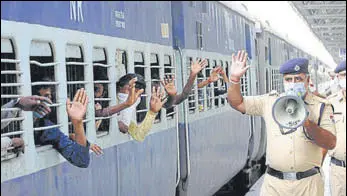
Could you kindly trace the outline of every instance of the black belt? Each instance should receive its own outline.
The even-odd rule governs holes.
[[[340,160],[333,157],[331,157],[331,163],[332,163],[338,166],[345,167],[346,167],[346,165],[345,161]]]
[[[267,173],[272,176],[276,177],[280,179],[289,180],[298,180],[315,175],[315,174],[320,173],[320,171],[318,167],[315,167],[306,171],[302,172],[282,172],[274,169],[270,167],[267,167]]]

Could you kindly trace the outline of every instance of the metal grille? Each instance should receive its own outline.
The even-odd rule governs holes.
[[[174,65],[172,64],[171,57],[170,55],[164,55],[164,75],[167,76],[175,76],[175,80],[174,82],[176,85],[176,74],[175,69],[176,69]],[[167,109],[166,110],[166,115],[167,119],[174,119],[176,114],[176,107],[174,106]]]
[[[150,59],[150,63],[151,81],[151,88],[152,90],[153,86],[160,87],[160,69],[164,68],[160,66],[159,59],[157,54],[151,54]],[[154,123],[159,123],[161,120],[161,114],[162,110],[160,110],[157,115],[155,119]]]
[[[54,103],[50,107],[52,111],[42,119],[34,118],[34,140],[37,147],[43,145],[39,139],[43,132],[48,129],[53,128],[57,128],[61,127],[61,124],[58,124],[57,113],[57,108],[62,104],[57,102],[56,101],[56,91],[55,93],[56,86],[60,83],[55,81],[55,66],[59,64],[54,61],[53,50],[51,44],[47,42],[36,41],[32,41],[30,51],[30,70],[32,90],[32,95],[45,96],[50,99]],[[46,125],[44,119],[51,121],[54,125],[50,126]]]
[[[94,96],[95,108],[100,104],[102,108],[106,108],[109,107],[111,99],[109,92],[109,87],[110,81],[108,75],[108,68],[111,66],[107,64],[107,59],[106,52],[104,48],[94,48],[93,51],[93,64],[94,86]],[[109,134],[110,124],[110,118],[113,116],[109,116],[107,117],[95,117],[95,119],[96,129],[95,127],[97,137],[100,137]]]
[[[198,107],[198,111],[201,112],[205,110],[205,93],[206,87],[202,88],[198,88],[197,91],[197,97]],[[206,79],[205,75],[207,72],[210,68],[209,69],[210,63],[205,67],[205,73],[204,75],[204,71],[202,70],[198,73],[197,78],[197,84],[198,84]],[[196,58],[197,61],[200,58]],[[208,61],[209,62],[209,59]]]
[[[248,86],[249,80],[248,82],[249,69],[241,78],[240,84],[241,88],[241,94],[242,96],[246,96],[249,95],[249,89],[248,91],[249,85]]]
[[[214,96],[214,83],[209,83],[211,84],[206,85],[205,90],[206,88],[206,97],[207,109],[211,109],[213,104]],[[205,69],[205,76],[204,80],[207,80],[209,78],[214,67],[216,67],[217,63],[216,60],[213,60],[211,65],[210,61],[207,62],[209,62]]]
[[[188,97],[189,113],[195,113],[196,108],[195,97],[195,91],[197,87],[195,86],[197,85],[193,85],[193,87]],[[192,57],[187,57],[186,61],[187,73],[187,78],[189,78],[191,69]]]
[[[8,39],[1,38],[1,104],[2,106],[10,101],[15,98],[19,98],[21,90],[22,83],[19,82],[22,73],[18,64],[20,61],[16,59],[16,56],[12,40]],[[1,123],[5,123],[11,121],[8,126],[1,130],[1,138],[6,137],[12,138],[17,137],[22,137],[23,129],[22,122],[24,118],[20,109],[18,108],[1,108],[1,112],[12,111],[18,111],[16,116],[12,118],[5,118],[1,117]],[[1,161],[17,157],[13,151],[13,147],[8,148],[6,153],[1,155]]]
[[[72,101],[74,96],[78,89],[83,88],[85,88],[85,84],[89,83],[85,80],[84,74],[85,76],[85,67],[83,67],[88,65],[83,60],[83,55],[81,46],[67,44],[66,49],[66,65],[67,87],[67,95],[70,99]],[[69,133],[74,133],[74,130],[70,118],[69,121]],[[84,119],[83,121],[84,127],[85,132],[86,130],[86,122],[90,119]]]
[[[127,55],[126,51],[118,49],[116,51],[116,80],[120,80],[118,79],[122,77],[122,76],[127,74],[128,73],[127,66],[128,65],[127,60]]]
[[[280,93],[281,93],[285,90],[282,88],[284,88],[283,84],[282,73],[281,75],[278,69],[271,69],[271,90],[275,90]]]
[[[146,74],[146,69],[148,69],[148,66],[145,65],[144,56],[142,52],[135,52],[134,55],[134,63],[135,73],[139,74],[143,76],[146,83],[148,83],[149,82],[145,79],[147,78],[145,72]],[[137,121],[138,123],[143,121],[148,110],[147,103],[147,99],[148,95],[146,92],[149,92],[145,90],[145,92],[146,93],[141,94],[141,100],[139,104],[136,108],[136,113]],[[151,88],[150,91],[152,90]],[[145,85],[147,86],[149,85]],[[145,87],[147,88],[149,87]]]

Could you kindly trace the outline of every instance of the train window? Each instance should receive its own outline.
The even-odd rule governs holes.
[[[269,61],[268,60],[268,48],[269,47],[265,46],[265,62]]]
[[[164,55],[164,75],[167,76],[174,76],[175,78],[174,82],[176,85],[175,68],[172,63],[170,55]],[[172,106],[174,107],[167,108],[166,111],[166,115],[167,119],[174,119],[176,112],[176,107]]]
[[[160,69],[162,68],[159,63],[158,55],[152,53],[150,56],[150,62],[151,80],[151,90],[153,86],[160,87]],[[161,111],[163,110],[160,110],[157,115],[155,120],[154,123],[159,123],[161,120]]]
[[[51,107],[52,112],[48,114],[45,118],[36,118],[34,112],[34,142],[37,147],[43,145],[39,139],[45,129],[46,130],[52,128],[57,128],[61,127],[61,124],[58,124],[57,113],[56,107],[58,107],[62,104],[57,102],[56,92],[56,88],[59,83],[55,80],[55,70],[58,63],[54,62],[54,58],[52,46],[49,42],[37,41],[32,41],[30,49],[30,70],[32,90],[32,95],[44,96],[50,99],[54,103]]]
[[[109,87],[110,81],[108,75],[108,69],[111,65],[107,65],[107,60],[106,51],[104,48],[100,48],[94,47],[93,50],[93,62],[94,96],[94,106],[95,110],[97,110],[108,107],[110,103],[111,99],[109,91]],[[110,124],[110,120],[111,116],[106,117],[95,117],[95,123],[96,127],[95,128],[97,137],[100,137],[109,134]]]
[[[241,92],[242,96],[247,96],[248,94],[248,87],[249,89],[248,81],[249,69],[241,78],[240,84],[241,88]]]
[[[197,47],[198,49],[202,49],[203,47],[203,34],[202,27],[202,23],[197,21],[196,24],[197,41]]]
[[[250,28],[248,24],[245,24],[245,37],[246,45],[246,49],[248,56],[249,59],[252,59],[252,53],[251,38],[251,33]]]
[[[253,40],[255,41],[255,55],[256,57],[260,54],[257,53],[259,52],[258,49],[258,43],[257,39]]]
[[[147,84],[147,82],[145,73],[146,73],[145,69],[149,68],[145,65],[144,56],[142,52],[135,52],[134,55],[134,63],[135,73],[139,74],[143,76]],[[142,122],[148,110],[147,107],[147,96],[149,96],[145,93],[146,91],[145,89],[145,91],[141,96],[141,100],[139,104],[136,108],[136,112],[137,122]],[[151,88],[150,91],[152,90]]]
[[[216,97],[215,101],[215,105],[218,106],[219,106],[219,99],[221,104],[222,105],[226,104],[225,103],[224,96],[224,94],[225,96],[224,91],[226,91],[226,84],[224,80],[223,75],[221,75],[221,76],[217,82],[218,87],[215,91],[215,97]],[[225,71],[225,65],[224,65],[222,60],[221,59],[219,65],[221,66],[224,71]]]
[[[275,90],[280,93],[284,92],[283,91],[283,81],[282,76],[279,71],[278,69],[271,69],[271,90]]]
[[[270,66],[272,63],[272,56],[271,52],[272,54],[271,49],[271,40],[272,39],[268,38],[268,56],[269,54],[268,61]]]
[[[127,55],[126,51],[118,49],[116,51],[116,80],[117,80],[128,73],[127,68]]]
[[[85,67],[88,64],[84,62],[83,52],[82,51],[82,47],[78,45],[68,44],[66,46],[66,66],[67,88],[67,97],[71,98],[72,100],[74,96],[78,89],[83,88],[85,88],[85,84],[87,83],[85,76]],[[72,124],[69,118],[69,132],[70,136],[73,132],[74,133]],[[86,132],[86,125],[85,123],[89,120],[84,118],[83,122],[85,130]],[[88,114],[88,109],[87,112]]]
[[[202,13],[207,13],[207,3],[209,2],[205,1],[201,1],[202,5]]]
[[[205,110],[205,91],[206,87],[202,87],[204,88],[198,88],[197,92],[198,94],[198,110],[201,112]],[[210,73],[209,72],[211,68],[209,68],[209,60],[206,61],[208,61],[208,65],[205,68],[205,72],[202,70],[198,73],[197,78],[197,84],[198,84],[206,79],[206,73]],[[200,58],[195,59],[197,60]]]
[[[196,104],[195,91],[197,87],[196,85],[193,85],[193,87],[191,91],[191,92],[188,97],[189,109],[189,113],[195,113],[196,108]],[[187,73],[187,77],[189,77],[191,68],[192,61],[193,61],[192,57],[187,57],[186,61]]]
[[[3,147],[5,140],[9,140],[16,137],[22,138],[22,134],[24,133],[22,123],[24,119],[22,111],[18,108],[3,106],[13,100],[19,98],[21,93],[21,89],[22,83],[20,82],[20,78],[22,73],[19,64],[20,60],[16,60],[16,56],[13,42],[11,39],[1,38],[1,107],[1,127],[1,142]],[[11,159],[16,157],[16,155],[14,147],[8,147],[5,149],[1,149],[1,161]],[[3,112],[8,112],[17,113],[13,116],[7,116],[3,115]]]
[[[194,1],[189,1],[189,6],[191,7],[195,7],[195,3],[197,2]]]
[[[216,85],[213,83],[208,83],[210,84],[206,85],[206,89],[207,103],[207,108],[210,109],[212,108],[212,106],[214,98],[214,90]],[[217,61],[215,60],[211,60],[209,64],[206,66],[205,71],[206,69],[205,75],[206,75],[205,79],[208,79],[210,76],[213,69],[214,68],[217,66]]]

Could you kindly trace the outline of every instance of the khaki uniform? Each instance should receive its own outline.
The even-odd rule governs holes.
[[[266,151],[267,157],[266,164],[279,171],[286,172],[302,172],[310,169],[314,167],[320,167],[322,158],[321,148],[308,139],[303,132],[303,127],[299,127],[298,130],[293,133],[286,135],[282,135],[278,125],[274,120],[272,116],[272,107],[274,103],[279,96],[277,92],[272,92],[268,95],[244,97],[244,102],[246,114],[251,115],[262,116],[265,122],[267,131],[267,147]],[[299,180],[284,180],[265,174],[265,176],[260,195],[265,196],[287,196],[324,196],[324,184],[321,176],[318,174]],[[335,127],[330,117],[333,113],[331,105],[324,99],[318,97],[309,92],[305,98],[306,106],[310,112],[309,119],[314,122],[318,122],[321,104],[323,101],[326,105],[323,114],[322,114],[320,127],[334,134],[335,136]]]
[[[337,137],[336,147],[328,152],[330,156],[335,158],[346,162],[346,100],[343,96],[342,91],[340,91],[327,98],[333,104],[334,110],[334,118],[336,130],[336,139]],[[338,166],[334,164],[331,164],[330,167],[331,168],[330,173],[330,180],[331,196],[346,196],[346,168]]]

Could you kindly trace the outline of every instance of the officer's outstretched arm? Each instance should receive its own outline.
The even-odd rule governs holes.
[[[232,56],[232,61],[230,77],[230,84],[228,90],[228,96],[227,98],[230,105],[230,106],[239,111],[242,113],[246,113],[245,108],[243,101],[243,98],[240,91],[240,79],[245,73],[249,67],[250,66],[246,66],[247,57],[247,53],[244,52],[246,51],[238,51],[238,53],[236,57],[233,53]]]
[[[145,118],[142,123],[139,126],[135,124],[137,123],[131,122],[128,129],[128,133],[136,140],[139,141],[143,141],[146,135],[147,135],[151,128],[157,114],[163,106],[164,102],[162,99],[164,96],[164,91],[160,91],[160,87],[157,88],[153,87],[152,92],[152,94],[150,102],[150,109],[147,113]]]
[[[330,150],[334,148],[336,144],[335,127],[329,116],[333,114],[332,109],[332,107],[328,107],[331,105],[327,105],[324,111],[322,116],[322,120],[320,126],[319,126],[315,123],[309,120],[306,120],[304,124],[304,128],[305,128],[310,138],[311,137],[312,138],[316,145],[321,146],[319,147],[324,148]]]

